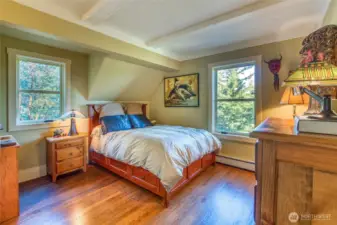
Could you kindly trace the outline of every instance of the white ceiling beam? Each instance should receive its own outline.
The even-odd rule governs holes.
[[[100,9],[104,8],[105,4],[109,1],[107,0],[98,0],[89,10],[82,15],[81,19],[84,20],[89,20],[91,18],[100,11]]]
[[[263,0],[243,7],[223,14],[207,20],[201,22],[171,33],[160,37],[155,38],[151,40],[146,43],[148,46],[155,47],[163,46],[164,44],[189,34],[215,25],[221,23],[246,15],[265,8],[270,6],[275,5],[281,2],[288,1],[286,0]]]
[[[98,24],[105,21],[110,18],[113,14],[121,8],[128,4],[132,3],[132,0],[98,0],[87,12],[83,14],[81,19],[84,21],[91,21],[89,22]]]

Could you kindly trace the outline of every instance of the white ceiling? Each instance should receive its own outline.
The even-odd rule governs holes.
[[[169,57],[179,60],[185,60],[258,45],[305,36],[322,25],[330,0],[14,0],[17,2],[55,16],[136,45]]]

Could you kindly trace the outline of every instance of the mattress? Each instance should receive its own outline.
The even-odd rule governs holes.
[[[182,177],[183,170],[193,162],[201,158],[205,155],[221,148],[221,142],[212,134],[205,130],[179,126],[157,125],[157,126],[113,132],[103,135],[100,126],[95,127],[91,135],[92,139],[90,149],[111,158],[134,166],[141,167],[149,171],[158,177],[161,181],[165,189],[169,192]]]

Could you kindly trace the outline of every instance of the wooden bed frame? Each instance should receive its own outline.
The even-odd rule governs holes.
[[[206,155],[200,159],[195,161],[190,165],[184,169],[182,179],[174,186],[170,192],[167,192],[161,183],[158,177],[146,170],[140,167],[136,167],[104,156],[104,155],[97,153],[93,151],[89,151],[89,163],[95,163],[124,178],[146,189],[163,198],[163,203],[164,207],[168,207],[168,200],[177,192],[199,174],[210,166],[215,164],[215,152],[210,153]],[[99,112],[103,105],[88,105],[89,129],[89,146],[90,148],[91,139],[90,135],[94,127],[100,124],[99,119]],[[146,111],[147,105],[143,103],[142,108],[143,114],[147,116]]]

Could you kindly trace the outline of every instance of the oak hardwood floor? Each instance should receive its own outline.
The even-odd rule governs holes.
[[[162,207],[160,198],[122,178],[99,167],[89,166],[87,173],[77,173],[61,176],[56,183],[51,183],[48,177],[40,178],[20,185],[20,217],[6,222],[2,225],[22,224],[27,225],[35,225],[46,224],[53,225],[74,224],[78,225],[105,224],[156,224],[161,225],[172,224],[187,225],[192,224],[253,225],[253,189],[255,182],[254,173],[222,165],[217,163],[216,167],[211,167],[196,178],[173,198],[170,202],[169,208],[166,209]]]

